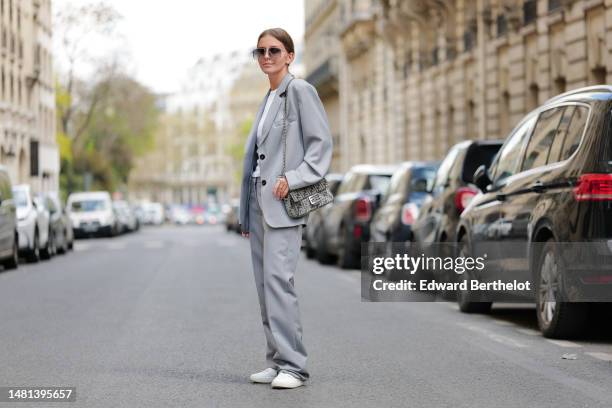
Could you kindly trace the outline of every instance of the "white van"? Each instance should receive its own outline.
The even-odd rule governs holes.
[[[79,192],[70,194],[67,200],[67,210],[72,226],[75,237],[89,236],[93,235],[112,236],[117,235],[119,229],[118,220],[113,209],[111,197],[110,193],[106,191],[96,191],[94,192]]]

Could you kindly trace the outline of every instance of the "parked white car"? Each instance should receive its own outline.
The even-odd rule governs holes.
[[[79,192],[70,194],[67,200],[67,211],[72,224],[75,237],[90,236],[115,236],[119,231],[119,223],[114,211],[110,193],[106,191],[97,191],[93,192]]]
[[[145,213],[145,222],[148,224],[159,225],[163,224],[165,219],[165,215],[164,208],[162,204],[157,202],[150,202],[144,204],[143,208]]]
[[[18,228],[19,244],[19,252],[24,255],[29,262],[37,262],[41,259],[49,259],[53,251],[51,247],[49,227],[50,214],[40,202],[37,198],[35,199],[29,185],[22,184],[13,186],[12,190],[16,206]]]
[[[114,200],[113,203],[113,207],[117,216],[119,221],[120,229],[121,233],[126,232],[131,232],[136,230],[138,226],[138,221],[136,217],[131,208],[127,202],[123,200]]]

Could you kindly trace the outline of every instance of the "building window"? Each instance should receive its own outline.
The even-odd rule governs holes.
[[[30,176],[38,176],[39,170],[39,162],[38,158],[39,148],[39,142],[36,140],[31,140],[30,143]]]
[[[537,84],[531,84],[529,87],[528,94],[527,107],[529,111],[530,111],[536,108],[539,104],[539,88]]]
[[[496,21],[497,29],[497,37],[501,37],[505,35],[507,33],[508,25],[507,19],[506,15],[502,14],[501,14],[497,16],[497,23]]]
[[[469,30],[464,32],[463,41],[464,39],[464,50],[467,52],[471,51],[474,48],[476,40],[476,34],[473,30]]]
[[[560,77],[556,79],[555,79],[553,83],[553,91],[555,95],[557,95],[565,92],[566,90],[566,80],[564,77]]]
[[[433,66],[438,65],[439,61],[439,49],[438,47],[434,47],[431,53],[431,61]]]
[[[598,67],[591,70],[591,79],[590,77],[591,82],[595,85],[605,84],[606,82],[606,68],[604,67]]]
[[[524,25],[527,25],[535,21],[537,17],[537,1],[535,0],[526,0],[528,1],[524,1],[523,5]]]
[[[561,8],[561,0],[549,0],[548,3],[548,10],[550,11],[554,11]]]

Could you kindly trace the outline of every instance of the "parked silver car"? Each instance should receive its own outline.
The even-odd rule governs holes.
[[[34,199],[31,189],[29,185],[22,184],[13,186],[12,190],[16,207],[18,225],[19,245],[19,250],[26,258],[30,262],[37,262],[41,259],[50,259],[52,252],[51,243],[49,239],[50,235],[50,226],[49,224],[50,214],[39,201]]]
[[[16,209],[12,192],[10,178],[6,168],[0,165],[0,261],[5,269],[14,269],[18,267],[18,236],[16,216]]]

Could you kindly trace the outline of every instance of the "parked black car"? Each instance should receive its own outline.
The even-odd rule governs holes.
[[[398,169],[393,175],[387,192],[382,198],[380,208],[376,213],[371,224],[370,242],[406,242],[412,240],[412,226],[418,216],[419,210],[427,197],[435,176],[438,163],[430,162],[413,162],[409,161],[401,163]]]
[[[412,227],[414,249],[415,253],[426,253],[431,256],[440,256],[453,255],[439,252],[452,248],[444,243],[455,243],[455,234],[460,215],[469,202],[479,191],[473,183],[473,173],[481,165],[489,165],[491,161],[502,145],[502,141],[473,141],[469,140],[455,144],[449,151],[439,166],[429,195],[424,202]],[[439,271],[433,271],[435,279],[450,279],[449,272]],[[452,293],[445,293],[445,295],[452,295]]]
[[[324,219],[334,203],[330,203],[314,211],[309,214],[306,228],[303,229],[302,240],[302,247],[305,251],[307,258],[313,258],[316,256],[319,246],[317,239],[318,231]],[[331,173],[325,176],[328,183],[328,186],[331,192],[335,197],[344,175],[339,173]]]
[[[596,254],[576,254],[591,260],[591,266],[608,261],[612,255],[609,244],[612,237],[612,86],[599,86],[574,90],[553,98],[526,116],[511,132],[490,167],[481,166],[474,176],[474,181],[482,191],[469,205],[461,217],[457,232],[457,240],[463,253],[474,253],[479,245],[492,242],[504,244],[504,248],[519,247],[519,253],[504,250],[488,259],[495,267],[485,269],[478,278],[482,281],[494,280],[494,275],[507,277],[530,278],[535,289],[524,296],[526,300],[535,301],[539,328],[547,337],[568,337],[580,333],[585,324],[590,303],[572,301],[577,293],[603,292],[612,295],[609,282],[589,279],[590,268],[565,262],[566,256],[557,250],[555,243],[601,243],[602,252]],[[463,312],[487,312],[492,303],[475,301],[477,294],[468,290],[458,292],[458,303]]]
[[[12,193],[12,187],[8,171],[4,166],[0,165],[0,260],[5,269],[14,269],[18,267],[18,237],[16,213],[16,208]]]
[[[386,192],[392,175],[398,167],[397,165],[369,165],[363,164],[354,166],[346,174],[339,187],[331,207],[327,213],[317,233],[316,239],[318,243],[317,252],[317,259],[323,263],[331,263],[335,257],[342,268],[360,267],[361,258],[361,242],[368,242],[370,234],[370,223],[374,214],[378,208],[382,197]]]

